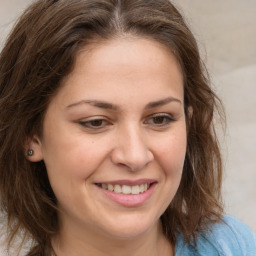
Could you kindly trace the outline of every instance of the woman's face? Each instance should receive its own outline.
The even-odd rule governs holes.
[[[132,38],[128,39],[116,39],[86,48],[78,54],[74,69],[70,75],[63,81],[63,85],[47,109],[43,127],[43,134],[40,139],[35,137],[31,145],[35,152],[31,160],[37,161],[43,159],[45,163],[52,188],[57,198],[60,211],[59,216],[62,229],[72,233],[87,232],[110,237],[129,238],[139,236],[148,232],[156,227],[161,216],[172,200],[180,184],[186,148],[186,128],[184,110],[183,80],[180,68],[171,52],[159,43],[147,39]]]

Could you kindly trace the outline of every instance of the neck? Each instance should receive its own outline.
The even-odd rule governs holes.
[[[52,241],[54,250],[55,250],[57,256],[83,256],[87,255],[94,256],[139,256],[143,255],[152,256],[174,256],[174,249],[170,243],[163,234],[160,222],[160,220],[151,230],[144,234],[136,237],[130,238],[116,238],[100,234],[92,230],[85,232],[82,234],[77,230],[74,229],[67,231],[63,228],[58,236],[54,237]]]

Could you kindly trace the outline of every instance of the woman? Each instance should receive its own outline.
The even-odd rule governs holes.
[[[142,0],[39,0],[32,4],[21,17],[7,41],[0,58],[0,142],[0,173],[1,205],[8,219],[9,234],[8,241],[10,245],[14,237],[21,231],[35,242],[27,255],[98,255],[248,255],[256,255],[255,237],[245,225],[231,217],[223,216],[220,191],[222,170],[220,153],[213,123],[213,112],[220,107],[220,102],[210,87],[194,38],[177,9],[167,0],[152,1]]]

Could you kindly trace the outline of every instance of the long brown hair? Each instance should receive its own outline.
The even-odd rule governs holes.
[[[173,200],[161,218],[164,233],[171,243],[175,243],[177,233],[182,233],[187,241],[191,243],[198,233],[204,229],[210,222],[221,220],[222,210],[220,192],[221,188],[222,166],[220,152],[213,122],[214,113],[221,103],[211,88],[207,74],[200,57],[198,47],[195,39],[179,12],[169,0],[39,0],[32,4],[20,18],[9,37],[1,53],[0,60],[0,182],[1,207],[8,219],[9,235],[9,244],[21,229],[31,236],[37,245],[30,251],[39,255],[50,255],[51,247],[51,237],[58,232],[58,220],[56,198],[49,183],[45,166],[43,162],[33,163],[26,159],[24,146],[28,138],[36,134],[40,135],[45,112],[49,103],[60,87],[62,79],[71,72],[78,51],[93,41],[109,39],[125,35],[129,35],[153,39],[167,46],[177,59],[182,69],[184,80],[185,110],[188,130],[187,149],[182,179],[178,190]],[[190,113],[189,109],[193,109],[193,114]]]

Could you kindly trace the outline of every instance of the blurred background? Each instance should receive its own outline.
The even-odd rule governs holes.
[[[220,140],[224,158],[224,165],[225,169],[223,190],[226,213],[233,215],[247,224],[256,232],[256,0],[176,0],[173,1],[185,16],[199,43],[202,55],[211,76],[212,82],[218,94],[223,101],[225,107],[227,118],[227,129],[225,135]]]
[[[225,106],[227,117],[227,129],[225,135],[221,134],[221,143],[224,159],[224,165],[225,169],[223,190],[226,213],[233,215],[247,224],[256,232],[256,0],[175,0],[173,1],[180,11],[185,15],[187,22],[197,38],[203,58],[209,70],[213,84],[216,89],[217,93],[223,101]],[[32,0],[0,0],[0,50],[16,18]]]

